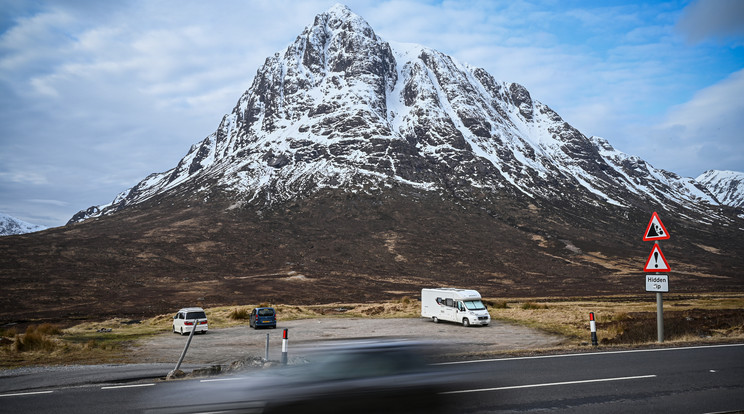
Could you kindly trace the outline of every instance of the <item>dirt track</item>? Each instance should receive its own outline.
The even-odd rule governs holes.
[[[422,318],[382,319],[338,318],[324,318],[280,322],[277,329],[265,329],[255,330],[246,326],[212,329],[205,335],[195,335],[183,363],[227,365],[234,361],[252,357],[265,357],[266,333],[270,337],[269,356],[270,360],[280,360],[283,328],[288,328],[290,361],[304,347],[323,340],[382,337],[402,337],[421,340],[441,342],[445,345],[455,345],[456,353],[477,353],[534,349],[556,346],[565,342],[564,338],[521,326],[493,321],[490,326],[465,328],[457,324],[441,322],[437,324]],[[132,353],[132,362],[146,363],[159,362],[177,362],[188,337],[170,333],[165,333],[141,342]]]

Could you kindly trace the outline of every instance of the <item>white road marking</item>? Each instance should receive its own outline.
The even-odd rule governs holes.
[[[4,397],[23,396],[31,395],[46,394],[52,393],[55,391],[37,391],[33,392],[24,392],[20,393],[4,394],[0,394],[0,397]]]
[[[572,381],[537,384],[533,384],[510,386],[490,388],[465,390],[442,392],[442,394],[448,394],[469,393],[493,391],[508,390],[530,388],[580,384],[605,382],[631,380],[653,378],[657,375],[645,375],[643,376],[622,377]]]
[[[148,383],[144,384],[132,384],[128,385],[112,386],[107,386],[101,387],[101,390],[119,389],[126,388],[146,387],[155,385],[155,383]]]
[[[618,354],[654,352],[673,351],[678,351],[700,349],[744,346],[744,344],[723,344],[721,345],[711,345],[684,347],[666,348],[643,349],[635,350],[611,351],[602,351],[582,353],[549,355],[524,357],[502,358],[475,360],[459,361],[436,363],[431,365],[449,365],[491,362],[510,361],[523,360],[540,359],[559,358],[576,357],[597,356]]]
[[[201,383],[214,382],[225,381],[229,381],[245,379],[243,378],[237,377],[239,378],[232,377],[230,378],[224,378],[210,379],[206,379],[200,380]]]

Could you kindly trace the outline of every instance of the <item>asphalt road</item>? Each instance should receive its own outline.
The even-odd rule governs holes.
[[[555,413],[624,413],[628,412],[693,413],[734,412],[744,410],[744,344],[699,347],[669,348],[615,352],[603,351],[575,354],[463,361],[446,364],[448,368],[466,369],[468,381],[455,381],[443,396],[448,406],[458,412],[479,413],[548,412]],[[198,401],[201,395],[209,395],[220,389],[229,377],[168,382],[158,381],[143,381],[121,384],[113,383],[57,388],[53,387],[14,392],[0,392],[0,413],[125,413],[146,411],[161,395],[164,399],[182,394],[184,401]]]
[[[744,344],[731,345],[610,352],[472,361],[467,365],[476,365],[480,372],[478,386],[457,390],[451,395],[458,396],[465,412],[520,412],[613,413],[641,412],[646,413],[703,413],[744,411]]]

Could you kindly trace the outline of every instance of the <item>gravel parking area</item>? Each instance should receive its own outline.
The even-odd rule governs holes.
[[[288,329],[290,359],[300,353],[303,348],[321,341],[362,338],[404,338],[439,342],[443,347],[451,345],[457,353],[504,352],[552,347],[565,343],[564,338],[521,326],[494,321],[488,326],[466,328],[454,323],[437,323],[421,318],[381,319],[341,318],[323,318],[280,322],[276,329],[254,329],[244,326],[225,328],[211,328],[207,334],[195,335],[183,363],[225,365],[238,360],[265,356],[267,333],[269,337],[269,360],[279,360],[281,356],[282,332],[284,328]],[[170,333],[165,333],[140,342],[132,352],[133,363],[177,362],[188,337]]]

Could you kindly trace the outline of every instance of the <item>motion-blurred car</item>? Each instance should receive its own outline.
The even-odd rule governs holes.
[[[208,321],[204,310],[200,307],[181,308],[173,318],[172,329],[174,333],[179,333],[182,335],[186,333],[190,333],[192,329],[196,326],[195,333],[201,333],[205,334],[208,330]]]
[[[259,308],[255,308],[253,309],[249,318],[249,325],[256,329],[260,327],[267,327],[276,328],[277,319],[276,318],[276,313],[274,309],[270,307],[263,307]]]
[[[167,413],[223,412],[264,413],[436,413],[444,410],[439,393],[457,379],[443,368],[429,365],[426,358],[427,350],[423,344],[407,341],[394,341],[367,340],[319,348],[319,354],[309,356],[310,363],[266,371],[250,377],[228,377],[202,383],[190,381],[172,385],[179,388],[149,396],[150,402],[156,401],[158,407],[150,412]],[[194,396],[190,400],[184,396]]]

